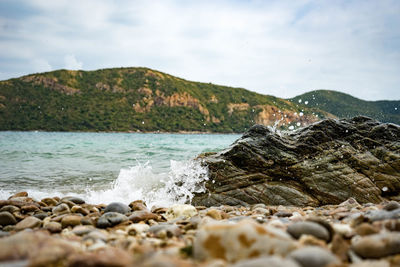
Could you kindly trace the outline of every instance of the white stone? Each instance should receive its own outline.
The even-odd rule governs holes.
[[[182,217],[189,218],[194,216],[198,214],[198,213],[195,207],[191,205],[183,204],[176,204],[172,206],[166,211],[165,216],[168,220],[171,220]]]

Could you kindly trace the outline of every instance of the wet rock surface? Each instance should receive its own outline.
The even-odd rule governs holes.
[[[23,193],[18,200],[0,201],[1,212],[7,212],[0,227],[0,266],[175,266],[179,267],[192,266],[217,266],[221,267],[236,266],[245,266],[254,267],[263,266],[308,267],[312,266],[349,267],[381,266],[390,267],[400,265],[400,218],[392,216],[379,216],[379,220],[376,214],[396,214],[400,209],[397,201],[385,201],[378,204],[360,204],[354,199],[349,199],[337,205],[328,205],[316,207],[281,206],[258,203],[253,205],[239,206],[222,205],[210,207],[186,205],[174,205],[170,207],[151,207],[150,211],[142,201],[134,201],[126,215],[116,212],[105,212],[107,206],[102,204],[89,204],[82,201],[78,204],[70,200],[75,210],[85,209],[88,214],[72,213],[65,200],[51,198],[42,204]],[[20,208],[27,204],[38,207],[25,214],[20,213]],[[134,221],[127,218],[138,211]],[[9,219],[11,214],[15,220]]]
[[[209,179],[206,183],[207,191],[194,197],[191,204],[209,206],[225,204],[230,205],[243,205],[261,203],[272,205],[316,206],[340,203],[351,197],[359,203],[378,203],[387,198],[395,200],[400,198],[400,126],[392,124],[381,123],[366,117],[356,117],[352,119],[337,120],[329,119],[318,122],[290,133],[278,133],[265,126],[255,125],[229,148],[219,153],[202,156],[202,160],[209,170]],[[397,208],[395,204],[390,204],[387,208],[388,213],[391,209]]]

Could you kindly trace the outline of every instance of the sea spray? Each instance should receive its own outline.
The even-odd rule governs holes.
[[[87,201],[91,203],[109,203],[115,201],[119,201],[125,203],[140,199],[145,201],[149,207],[156,205],[166,206],[178,203],[186,203],[190,202],[195,193],[205,192],[204,182],[208,180],[207,169],[197,160],[178,161],[170,160],[170,169],[168,173],[155,173],[152,167],[149,163],[139,164],[133,167],[126,169],[121,169],[117,179],[111,184],[110,189],[98,191],[93,191],[89,188],[86,195]]]

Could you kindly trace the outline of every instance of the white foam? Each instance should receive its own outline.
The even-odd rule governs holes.
[[[126,203],[140,199],[145,201],[149,207],[154,205],[167,206],[178,203],[182,203],[190,202],[193,197],[195,192],[205,192],[204,181],[208,180],[207,169],[201,165],[199,161],[192,160],[188,161],[177,161],[171,160],[170,165],[170,169],[168,173],[154,173],[153,169],[148,163],[143,165],[142,164],[126,169],[121,169],[117,179],[113,184],[110,189],[102,191],[88,191],[86,200],[90,203],[109,203],[115,201]]]
[[[170,170],[166,173],[158,173],[154,172],[152,166],[148,163],[142,164],[138,163],[137,165],[127,169],[121,169],[117,179],[112,183],[108,189],[102,190],[95,189],[91,187],[86,187],[86,193],[82,194],[78,194],[71,192],[51,192],[32,190],[28,190],[29,196],[37,200],[47,197],[54,197],[75,196],[83,198],[87,203],[96,204],[108,204],[112,202],[121,202],[127,204],[135,200],[144,200],[149,208],[154,205],[167,206],[175,204],[183,204],[191,201],[195,193],[205,192],[205,187],[204,182],[208,180],[208,172],[206,167],[202,166],[198,160],[178,161],[170,160]],[[9,191],[0,189],[0,199],[6,199],[16,192]]]

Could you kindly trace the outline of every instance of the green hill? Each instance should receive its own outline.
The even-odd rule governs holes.
[[[304,94],[301,99],[310,98],[308,106],[298,103],[297,99],[287,100],[271,96],[263,95],[240,88],[235,88],[206,83],[192,82],[147,68],[115,68],[92,71],[75,71],[63,70],[29,75],[0,82],[0,130],[35,130],[58,131],[147,131],[176,132],[189,131],[212,132],[243,132],[255,123],[273,125],[277,122],[280,127],[296,127],[313,122],[325,117],[346,116],[357,107],[366,107],[365,102],[344,94],[331,93],[323,98],[324,94],[316,94],[316,101],[312,101],[311,95]],[[398,122],[398,113],[392,113],[392,101],[382,101],[372,105],[365,114],[380,119],[377,115],[381,111],[386,121]],[[374,108],[376,104],[380,104],[380,109]]]
[[[92,71],[75,71],[61,70],[45,73],[35,74],[0,82],[0,130],[36,130],[59,131],[161,131],[242,132],[255,123],[272,124],[279,118],[282,127],[292,124],[313,122],[329,114],[313,109],[300,107],[287,100],[259,94],[240,88],[234,88],[206,83],[192,82],[146,68],[115,68]]]
[[[302,104],[309,107],[319,108],[338,117],[347,118],[359,115],[365,115],[383,122],[388,122],[395,123],[400,125],[400,101],[365,101],[354,97],[350,95],[335,91],[327,90],[316,90],[295,97],[290,100],[294,103],[299,103],[300,99]],[[307,100],[307,106],[305,104]]]

